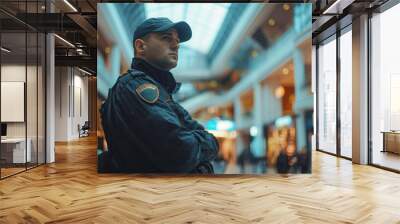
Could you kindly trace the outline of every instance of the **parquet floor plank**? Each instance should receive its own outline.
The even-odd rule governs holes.
[[[0,223],[174,223],[375,223],[400,223],[400,175],[372,167],[353,164],[349,161],[318,152],[313,152],[313,173],[305,175],[271,175],[267,176],[247,175],[243,176],[237,175],[202,177],[204,176],[167,176],[124,174],[98,174],[96,164],[96,137],[89,137],[82,140],[56,144],[56,163],[42,166],[0,181]]]

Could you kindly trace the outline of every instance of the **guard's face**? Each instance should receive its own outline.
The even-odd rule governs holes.
[[[174,28],[165,32],[159,33],[150,33],[148,38],[145,42],[145,46],[143,50],[144,56],[147,61],[154,66],[160,69],[165,70],[169,70],[177,66],[178,60],[179,39],[178,34]]]

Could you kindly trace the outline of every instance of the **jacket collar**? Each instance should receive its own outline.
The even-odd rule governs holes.
[[[153,66],[144,60],[139,58],[133,58],[131,68],[134,69],[139,70],[143,72],[147,75],[149,76],[159,83],[166,89],[169,94],[172,94],[177,92],[181,86],[181,83],[176,82],[171,72],[167,71],[161,70]]]

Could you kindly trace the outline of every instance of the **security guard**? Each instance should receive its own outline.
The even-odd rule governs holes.
[[[210,162],[218,155],[218,143],[215,137],[206,131],[203,126],[191,118],[187,111],[172,99],[171,95],[177,92],[180,86],[169,71],[177,65],[179,44],[190,39],[192,34],[190,26],[185,22],[172,23],[168,18],[152,18],[144,21],[134,32],[134,42],[135,55],[133,59],[131,69],[125,74],[119,77],[116,83],[109,91],[108,97],[100,109],[103,127],[109,148],[108,152],[102,154],[99,163],[99,172],[124,172],[147,173],[213,173],[213,168]]]

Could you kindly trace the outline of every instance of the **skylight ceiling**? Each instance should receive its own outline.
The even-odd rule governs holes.
[[[185,21],[192,27],[192,38],[188,41],[181,44],[205,54],[208,53],[223,22],[230,5],[230,3],[206,3],[208,4],[198,3],[146,3],[145,6],[146,14],[146,18],[159,17],[168,17],[172,22]]]

